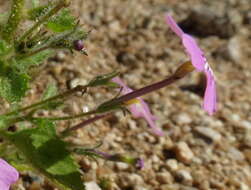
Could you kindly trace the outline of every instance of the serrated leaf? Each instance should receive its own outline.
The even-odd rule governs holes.
[[[0,64],[0,96],[10,102],[17,102],[21,100],[28,88],[28,83],[29,79],[28,75],[24,74],[21,74],[18,72],[9,67],[5,68],[4,68],[3,64]]]
[[[75,19],[71,14],[69,9],[65,8],[60,11],[59,14],[54,17],[48,21],[47,25],[46,23],[47,28],[48,28],[54,32],[63,32],[68,30],[72,30],[75,27],[76,23]]]
[[[10,139],[18,148],[24,155],[31,164],[39,171],[46,176],[55,183],[59,183],[64,189],[79,190],[85,190],[77,164],[74,161],[70,153],[66,148],[65,142],[60,139],[56,134],[54,123],[48,120],[44,119],[39,119],[33,122],[37,125],[37,128],[28,129],[17,132],[10,135]]]
[[[37,66],[41,64],[50,57],[53,53],[53,51],[51,50],[44,50],[32,56],[23,58],[20,58],[14,61],[13,66],[22,73],[26,73],[29,68],[33,66]]]

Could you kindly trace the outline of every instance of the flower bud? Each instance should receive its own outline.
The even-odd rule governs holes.
[[[76,40],[73,42],[73,46],[75,50],[80,51],[84,48],[84,45],[82,40]]]

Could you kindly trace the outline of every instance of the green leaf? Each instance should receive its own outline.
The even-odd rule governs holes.
[[[0,40],[0,56],[4,56],[5,55],[9,52],[10,52],[11,48],[4,40]]]
[[[53,96],[54,96],[58,93],[58,89],[55,83],[50,83],[47,87],[42,96],[42,100],[45,100],[52,97]]]
[[[41,64],[50,57],[53,53],[53,51],[51,50],[46,50],[39,52],[32,56],[28,57],[20,58],[14,61],[13,66],[19,70],[20,72],[25,73],[26,73],[29,68],[33,66],[39,66]]]
[[[39,6],[39,0],[32,0],[32,7],[34,8]]]
[[[72,30],[75,27],[76,23],[75,19],[71,14],[69,9],[65,8],[66,9],[61,10],[58,15],[55,16],[51,19],[49,21],[46,26],[51,30],[54,32],[63,32],[68,30]]]
[[[47,87],[42,96],[42,100],[45,100],[50,98],[56,95],[57,95],[58,91],[58,89],[55,83],[50,83]],[[51,100],[53,101],[49,101],[41,107],[42,109],[53,110],[54,110],[60,106],[64,105],[62,104],[64,103],[60,100]]]
[[[12,119],[13,119],[13,116],[10,116],[0,115],[0,128],[1,130],[9,127],[10,124]]]
[[[21,100],[21,99],[25,94],[25,93],[28,89],[28,83],[29,79],[28,75],[24,74],[21,74],[18,72],[9,67],[4,67],[4,65],[0,63],[0,96],[6,99],[7,101],[12,102],[17,102]]]
[[[8,12],[3,12],[5,13],[0,13],[0,23],[2,24],[6,22],[8,18],[8,14],[9,16]]]
[[[64,189],[79,190],[84,190],[85,188],[81,179],[81,175],[77,165],[69,152],[66,147],[66,143],[59,138],[56,134],[54,123],[48,120],[44,119],[39,119],[34,121],[34,124],[37,125],[37,128],[28,129],[24,130],[11,134],[10,134],[9,138],[15,145],[24,155],[29,163],[53,182],[60,186]]]

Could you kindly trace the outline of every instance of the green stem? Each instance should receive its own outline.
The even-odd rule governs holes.
[[[59,117],[33,117],[29,119],[39,119],[43,118],[41,119],[46,119],[56,121],[65,120],[69,120],[81,118],[81,117],[91,115],[96,113],[96,110],[94,110],[92,111],[83,113],[71,116]]]
[[[12,111],[8,113],[4,114],[6,116],[14,114],[18,112],[22,112],[28,110],[42,105],[52,101],[55,100],[63,98],[72,94],[79,91],[83,91],[85,92],[88,86],[83,86],[79,85],[74,88],[62,93],[62,94],[57,95],[47,99],[33,104],[16,110]]]
[[[11,13],[8,19],[8,21],[5,28],[4,29],[2,34],[4,39],[9,42],[13,39],[13,35],[14,33],[17,29],[22,17],[22,14],[24,6],[24,0],[13,0],[11,11]]]
[[[37,29],[38,27],[44,23],[49,20],[49,18],[55,14],[61,9],[64,7],[68,6],[69,5],[69,1],[65,0],[60,0],[55,6],[54,8],[53,8],[45,15],[39,20],[27,31],[21,36],[17,42],[17,44],[19,44],[23,41],[29,36],[31,35],[33,31]]]
[[[41,48],[37,49],[33,51],[28,52],[25,54],[20,56],[22,59],[28,57],[30,57],[40,52],[51,48],[49,45],[47,46],[45,46]]]

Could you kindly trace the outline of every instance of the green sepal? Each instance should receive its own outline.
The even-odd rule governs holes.
[[[113,72],[107,74],[101,75],[100,75],[96,77],[88,83],[89,88],[90,87],[103,86],[115,87],[118,87],[118,85],[110,80],[112,79],[120,74],[119,72],[115,71]]]
[[[110,100],[106,102],[103,103],[97,107],[96,112],[97,113],[104,113],[115,110],[125,110],[124,106],[123,108],[123,103],[119,102],[119,103],[115,100],[117,99],[113,99],[111,100]]]

